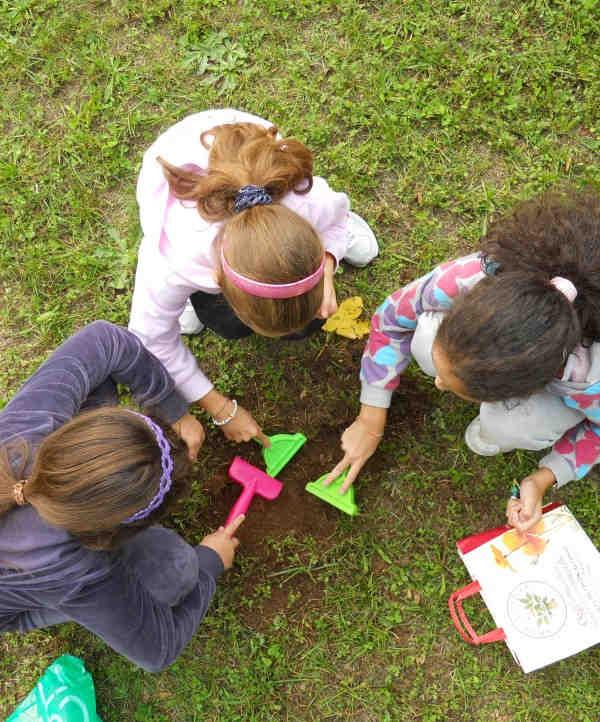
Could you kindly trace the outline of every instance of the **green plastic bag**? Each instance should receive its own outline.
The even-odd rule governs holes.
[[[91,675],[87,672],[82,661],[76,657],[69,655],[63,655],[54,661],[39,680],[35,687],[5,722],[102,722],[96,711],[96,703],[94,685]]]

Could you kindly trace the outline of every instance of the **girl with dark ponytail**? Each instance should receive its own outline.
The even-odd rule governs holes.
[[[220,574],[231,565],[237,542],[234,525],[207,536],[197,548],[190,547],[175,533],[156,524],[186,490],[185,481],[190,457],[195,458],[204,438],[201,425],[187,411],[187,406],[161,363],[147,351],[133,333],[99,320],[71,337],[36,372],[0,414],[0,631],[25,631],[73,620],[102,637],[110,646],[144,668],[155,672],[171,664],[189,641],[206,612]],[[126,384],[140,405],[153,413],[151,417],[117,406],[116,383]]]
[[[521,204],[510,214],[494,222],[482,240],[479,252],[443,264],[424,277],[393,293],[376,312],[361,369],[361,413],[341,438],[345,456],[329,476],[330,480],[350,466],[346,487],[351,484],[382,438],[387,410],[402,373],[413,355],[422,369],[435,378],[436,387],[480,404],[480,413],[469,425],[464,436],[468,446],[479,455],[491,455],[519,448],[536,450],[554,447],[539,463],[539,468],[520,483],[520,499],[511,501],[507,510],[509,522],[524,531],[540,518],[542,497],[547,488],[581,478],[600,460],[600,243],[600,196],[591,190],[579,191],[552,192]]]

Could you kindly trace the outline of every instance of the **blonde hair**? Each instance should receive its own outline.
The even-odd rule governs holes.
[[[161,453],[152,430],[142,418],[118,407],[104,407],[77,416],[46,437],[38,450],[23,491],[25,501],[33,506],[41,517],[50,524],[67,530],[89,548],[112,548],[165,515],[171,503],[185,491],[185,476],[189,466],[184,444],[168,431],[174,465],[173,484],[162,506],[143,520],[123,526],[123,521],[147,504],[156,495],[162,470]],[[29,452],[26,442],[16,442],[8,448],[0,447],[0,516],[15,506],[14,487],[26,466]]]
[[[302,329],[315,317],[323,298],[323,279],[308,293],[289,299],[269,299],[252,296],[236,287],[222,272],[220,254],[222,246],[228,262],[238,273],[263,283],[290,283],[306,277],[316,271],[322,260],[324,251],[322,243],[314,228],[305,219],[279,203],[288,192],[307,193],[312,187],[312,153],[296,139],[280,139],[275,125],[268,128],[252,123],[238,123],[218,126],[200,135],[200,142],[210,151],[208,173],[202,176],[174,166],[159,158],[173,194],[180,199],[195,201],[199,214],[208,221],[224,221],[216,243],[216,264],[219,284],[225,297],[241,320],[263,336],[280,336]],[[246,185],[263,186],[274,202],[269,205],[258,205],[235,214],[234,203],[239,189]]]

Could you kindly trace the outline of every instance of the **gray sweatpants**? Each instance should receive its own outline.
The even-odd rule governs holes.
[[[586,416],[581,412],[567,407],[560,398],[542,390],[524,399],[511,399],[506,401],[493,403],[485,402],[480,405],[479,422],[479,434],[483,443],[497,446],[501,452],[507,452],[515,449],[540,450],[550,447],[568,430],[576,425]],[[431,376],[437,376],[432,358],[431,349],[444,314],[440,312],[427,312],[420,315],[411,345],[411,353],[423,372]]]

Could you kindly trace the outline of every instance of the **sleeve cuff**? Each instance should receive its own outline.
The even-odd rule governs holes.
[[[185,382],[177,382],[177,389],[179,392],[188,403],[193,403],[204,397],[207,394],[214,388],[213,384],[199,371]]]
[[[360,401],[363,404],[383,408],[390,408],[393,391],[364,383],[363,382],[361,390]]]
[[[340,261],[340,257],[337,256],[335,252],[328,248],[325,249],[326,254],[330,255],[332,258],[334,262],[334,273],[336,273],[339,267]]]
[[[200,544],[196,549],[200,569],[208,574],[216,581],[224,572],[224,565],[219,555],[211,548]]]
[[[159,417],[167,423],[172,424],[183,416],[188,410],[189,406],[187,401],[182,397],[180,393],[174,390],[169,396],[156,405],[156,412]]]
[[[343,257],[345,256],[348,249],[349,238],[346,230],[338,233],[329,233],[327,237],[323,239],[326,252],[335,259],[335,270],[337,270]]]
[[[553,472],[556,479],[556,488],[562,487],[569,482],[575,480],[576,477],[574,473],[571,465],[564,456],[555,451],[552,451],[541,459],[538,464],[539,468],[545,467],[549,469]]]

